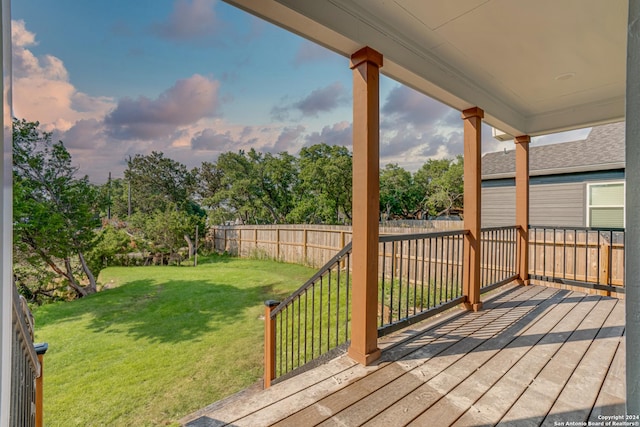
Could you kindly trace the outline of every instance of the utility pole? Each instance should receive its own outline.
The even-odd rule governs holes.
[[[198,266],[197,265],[198,249],[198,226],[196,223],[195,238],[195,244],[194,263],[194,267]]]
[[[109,172],[108,179],[108,210],[107,215],[109,221],[111,218],[111,172]]]

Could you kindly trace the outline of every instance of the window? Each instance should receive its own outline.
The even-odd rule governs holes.
[[[616,228],[624,228],[624,214],[625,192],[624,182],[610,182],[601,184],[588,184],[587,189],[587,216],[588,226],[593,227]]]

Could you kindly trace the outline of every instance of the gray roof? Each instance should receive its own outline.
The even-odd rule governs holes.
[[[533,142],[530,147],[530,175],[534,176],[617,169],[623,169],[625,161],[625,127],[624,122],[610,124],[593,127],[587,138],[585,140],[537,146]],[[494,179],[507,178],[515,176],[515,150],[510,150],[485,154],[482,158],[482,179]]]

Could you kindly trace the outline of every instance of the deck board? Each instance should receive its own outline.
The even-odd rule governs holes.
[[[618,415],[624,412],[624,302],[613,298],[538,286],[510,287],[485,303],[483,310],[477,313],[453,312],[434,320],[422,322],[381,341],[382,357],[375,366],[363,367],[342,356],[326,364],[275,385],[270,389],[236,397],[213,405],[187,417],[181,422],[190,427],[227,425],[232,426],[336,426],[431,425],[435,426],[524,425],[553,425],[557,421],[576,421],[597,420],[598,415]]]

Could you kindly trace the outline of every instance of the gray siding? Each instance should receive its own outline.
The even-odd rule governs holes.
[[[534,225],[577,226],[586,226],[586,218],[585,183],[565,183],[561,184],[550,184],[530,185],[530,224]],[[515,186],[505,186],[503,187],[492,187],[482,188],[482,227],[510,225],[515,224]]]
[[[482,188],[481,199],[482,206],[481,219],[482,227],[503,226],[515,224],[515,186],[506,186],[504,187]]]
[[[539,225],[580,227],[586,225],[586,218],[585,183],[574,183],[572,184],[559,184],[539,185],[531,186],[530,195],[530,224]]]

